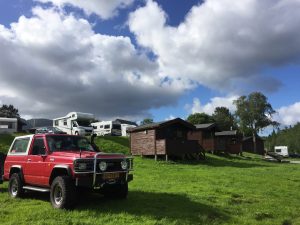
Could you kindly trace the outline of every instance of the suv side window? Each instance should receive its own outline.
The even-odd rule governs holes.
[[[45,146],[43,138],[35,138],[34,140],[32,152],[31,154],[34,155],[44,155],[46,153]]]
[[[10,152],[11,154],[26,153],[28,146],[28,145],[30,138],[23,138],[21,139],[16,139],[14,143]]]

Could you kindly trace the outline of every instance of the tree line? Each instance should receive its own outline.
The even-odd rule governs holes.
[[[296,125],[288,127],[283,128],[285,129],[281,129],[273,130],[273,131],[266,139],[266,140],[265,144],[268,149],[274,149],[275,146],[288,146],[289,153],[300,153],[300,123],[297,123]]]

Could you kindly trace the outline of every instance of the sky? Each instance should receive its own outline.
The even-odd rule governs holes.
[[[262,92],[277,112],[274,118],[284,126],[290,126],[300,121],[300,12],[300,0],[294,0],[235,0],[177,1],[165,0],[91,0],[87,1],[73,0],[1,0],[0,5],[0,104],[13,104],[24,118],[53,118],[63,116],[72,111],[76,111],[93,113],[101,120],[120,118],[138,121],[149,117],[159,121],[180,117],[184,119],[191,113],[202,112],[212,114],[216,106],[227,106],[233,112],[235,108],[232,102],[240,96],[256,91]]]

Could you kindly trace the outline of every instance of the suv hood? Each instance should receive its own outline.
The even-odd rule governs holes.
[[[81,156],[79,151],[61,151],[59,152],[54,152],[50,155],[53,157],[57,156],[58,157],[75,158],[94,158],[95,154],[99,153],[98,152],[84,151],[81,152]],[[108,153],[100,152],[102,154],[99,154],[97,158],[111,158],[115,159],[119,158],[123,158],[126,156],[122,154],[112,154]]]

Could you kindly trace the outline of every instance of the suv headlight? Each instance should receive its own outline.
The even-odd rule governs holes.
[[[107,168],[107,163],[103,161],[102,160],[99,164],[99,168],[101,171],[105,171]]]
[[[86,170],[87,166],[87,164],[85,163],[78,163],[78,169],[81,170]]]
[[[121,162],[121,167],[124,171],[125,170],[128,168],[128,164],[126,160],[122,161]]]

